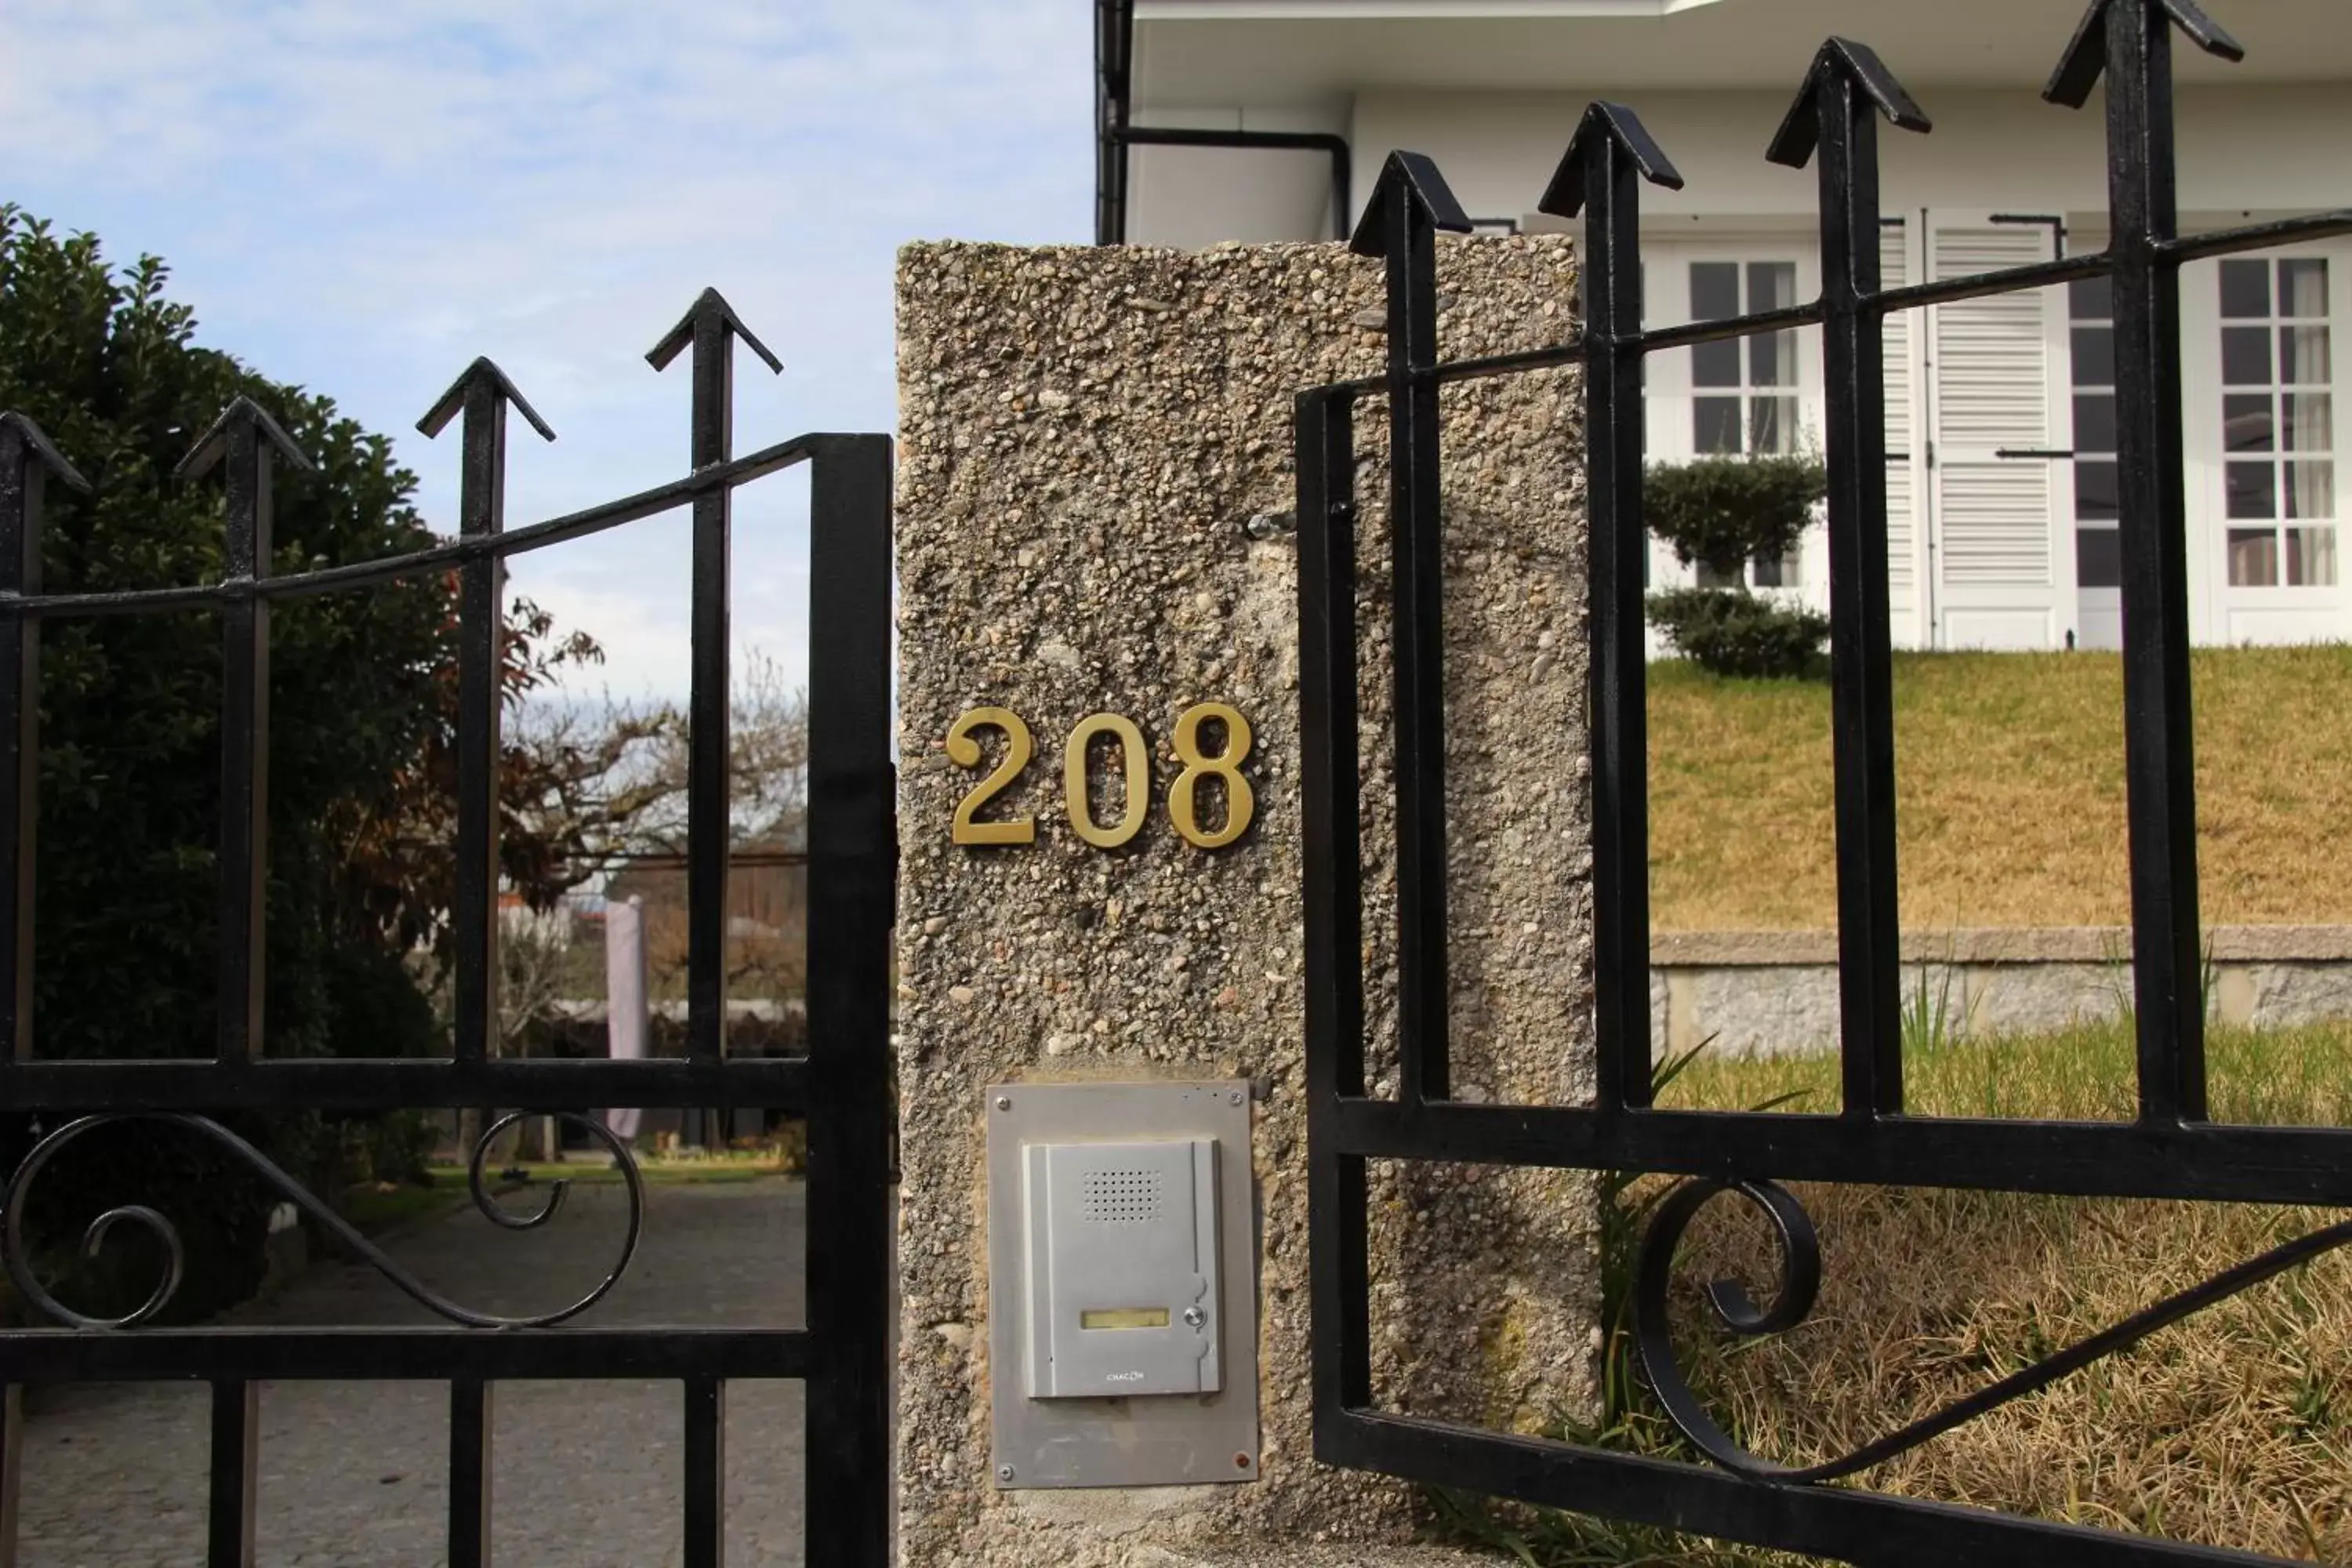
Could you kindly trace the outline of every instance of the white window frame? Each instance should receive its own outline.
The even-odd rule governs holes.
[[[2308,257],[2328,261],[2335,458],[2336,582],[2331,585],[2236,585],[2228,581],[2228,537],[2234,521],[2228,517],[2223,399],[2235,389],[2224,387],[2221,363],[2221,260],[2191,262],[2182,272],[2185,456],[2190,529],[2189,582],[2194,611],[2192,629],[2201,642],[2231,643],[2352,637],[2352,243],[2334,240],[2245,254],[2266,260]],[[2276,628],[2261,625],[2274,615],[2284,624]]]

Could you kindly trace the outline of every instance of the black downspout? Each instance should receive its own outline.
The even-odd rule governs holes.
[[[1134,0],[1097,0],[1097,246],[1125,244],[1128,233],[1129,149],[1139,144],[1272,151],[1286,150],[1323,152],[1331,158],[1332,219],[1337,238],[1349,238],[1352,216],[1351,150],[1345,137],[1334,133],[1236,131],[1130,126]]]
[[[1128,153],[1126,138],[1130,102],[1134,0],[1096,0],[1097,244],[1103,247],[1125,242],[1127,226]]]

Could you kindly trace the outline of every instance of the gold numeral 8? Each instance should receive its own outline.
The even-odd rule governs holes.
[[[1211,702],[1195,705],[1178,718],[1172,745],[1183,767],[1170,788],[1168,812],[1179,833],[1189,842],[1201,848],[1217,848],[1234,842],[1248,826],[1254,814],[1254,793],[1238,768],[1251,749],[1253,735],[1248,722],[1237,710],[1224,703]],[[1213,832],[1204,831],[1198,823],[1197,790],[1200,780],[1209,776],[1218,777],[1224,784],[1226,805],[1224,826]],[[1225,727],[1225,744],[1220,756],[1204,757],[1200,748],[1200,726],[1213,719]]]

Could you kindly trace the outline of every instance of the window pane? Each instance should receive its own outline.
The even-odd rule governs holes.
[[[2327,261],[2323,258],[2291,258],[2279,261],[2279,314],[2284,317],[2324,319],[2327,313]]]
[[[2333,450],[2333,423],[2332,398],[2328,394],[2292,393],[2282,395],[2283,413],[2281,426],[2285,449],[2305,452],[2328,452]]]
[[[2284,384],[2326,387],[2332,383],[2329,328],[2324,327],[2291,327],[2280,329],[2280,380]]]
[[[2103,274],[2094,278],[2074,280],[2069,285],[2070,314],[2074,320],[2110,320],[2112,316],[2112,279]]]
[[[2081,528],[2075,532],[2077,586],[2087,588],[2115,588],[2120,586],[2120,532],[2116,528]]]
[[[2262,328],[2223,328],[2221,332],[2223,381],[2226,385],[2265,386],[2271,384],[2270,331]]]
[[[1748,266],[1748,310],[1754,311],[1788,308],[1797,304],[1794,262],[1757,262]]]
[[[2116,417],[2115,395],[2103,393],[2077,394],[2074,399],[2074,447],[2079,452],[2111,453],[2116,450]]]
[[[2233,258],[2221,262],[2221,314],[2226,318],[2263,318],[2270,315],[2270,263],[2261,258]]]
[[[2115,363],[2112,327],[2076,327],[2072,330],[2073,352],[2073,380],[2075,386],[2113,386],[2115,383]]]
[[[1691,350],[1693,385],[1710,387],[1737,387],[1740,385],[1740,344],[1737,340],[1695,344]]]
[[[2275,448],[2272,398],[2269,394],[2240,395],[2224,396],[2224,440],[2226,448],[2232,452],[2269,452]]]
[[[1718,589],[1738,587],[1742,585],[1736,576],[1720,572],[1705,561],[1695,563],[1695,581],[1697,587]]]
[[[1783,563],[1779,559],[1765,555],[1757,555],[1750,563],[1752,585],[1760,588],[1787,586],[1783,580]]]
[[[2268,462],[2231,462],[2226,465],[2227,516],[2231,519],[2272,519],[2276,517],[2275,466]]]
[[[1794,386],[1797,383],[1797,338],[1793,331],[1766,334],[1748,340],[1751,386]]]
[[[1741,451],[1741,399],[1735,397],[1702,397],[1694,399],[1694,442],[1697,452],[1707,455],[1737,454]]]
[[[1717,320],[1739,315],[1739,270],[1737,262],[1693,262],[1690,268],[1691,312],[1694,320]]]
[[[2119,478],[2117,463],[2112,460],[2079,460],[2074,467],[2077,519],[2084,521],[2113,521],[2119,518]]]
[[[1796,450],[1797,400],[1793,398],[1771,397],[1749,398],[1750,416],[1748,451],[1754,454],[1783,454]]]
[[[2286,517],[2299,520],[2332,520],[2336,517],[2332,461],[2301,461],[2285,465]]]
[[[2335,529],[2316,527],[2286,530],[2287,582],[2292,585],[2333,586],[2337,583]]]
[[[2228,535],[2228,577],[2231,586],[2275,586],[2278,580],[2277,537],[2272,530],[2231,530]]]

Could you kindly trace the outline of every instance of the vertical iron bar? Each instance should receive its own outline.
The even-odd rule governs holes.
[[[2147,1121],[2202,1121],[2207,1114],[2202,1002],[2200,986],[2198,882],[2188,609],[2179,267],[2158,250],[2177,234],[2170,21],[2159,6],[2135,2],[2107,5],[2105,29],[2121,516],[2125,716],[2140,1113]]]
[[[0,1394],[0,1568],[16,1568],[19,1559],[18,1540],[21,1513],[21,1465],[24,1438],[23,1385],[9,1383]]]
[[[1596,1091],[1601,1108],[1650,1105],[1653,1081],[1650,1029],[1646,675],[1643,561],[1648,547],[1643,507],[1644,407],[1642,377],[1638,164],[1614,134],[1598,134],[1587,141],[1582,275],[1590,549],[1591,822],[1595,914]]]
[[[257,1059],[264,1050],[264,1035],[270,605],[250,591],[232,595],[221,610],[224,667],[218,878],[218,1059],[225,1064]],[[257,416],[231,416],[226,429],[226,576],[248,589],[268,574],[271,552],[271,462]]]
[[[498,783],[501,708],[501,559],[487,556],[463,565],[459,570],[456,876],[452,916],[455,944],[455,1057],[461,1062],[483,1062],[496,1039],[499,924],[496,907],[499,851]],[[476,373],[464,388],[459,514],[461,537],[488,537],[501,531],[504,507],[507,405],[495,375]]]
[[[241,1379],[223,1379],[211,1384],[209,1504],[207,1521],[207,1562],[210,1568],[252,1568],[255,1548],[254,1521],[257,1472],[258,1385]]]
[[[1392,577],[1401,1094],[1405,1105],[1446,1099],[1449,1094],[1444,728],[1443,696],[1443,534],[1441,522],[1439,385],[1425,371],[1436,363],[1435,226],[1405,179],[1384,180]]]
[[[0,638],[0,1008],[5,1008],[5,1049],[0,1049],[0,1061],[29,1061],[33,1053],[32,1017],[34,887],[37,860],[40,622],[33,616],[20,616]],[[41,590],[40,525],[46,468],[31,439],[16,420],[0,420],[0,595],[37,595]]]
[[[1295,450],[1299,554],[1301,811],[1303,841],[1306,1064],[1308,1124],[1312,1407],[1318,1432],[1328,1416],[1370,1403],[1367,1185],[1364,1159],[1335,1151],[1337,1102],[1364,1095],[1360,745],[1358,718],[1353,400],[1347,395],[1307,395],[1295,403]]]
[[[1862,307],[1882,287],[1877,112],[1850,73],[1828,68],[1816,74],[1824,364],[1839,968],[1843,1109],[1850,1117],[1899,1113],[1903,1104],[1894,722],[1886,504],[1883,317]]]
[[[490,1562],[494,1385],[478,1377],[455,1380],[450,1384],[449,1483],[446,1555],[449,1568],[484,1568]]]
[[[731,824],[730,800],[730,591],[731,489],[720,484],[697,496],[692,510],[691,655],[688,776],[688,1055],[715,1059],[724,1052],[726,989],[725,968]],[[697,309],[691,325],[691,464],[698,472],[724,462],[732,455],[732,347],[729,320],[719,310]]]
[[[725,1476],[724,1458],[725,1384],[717,1377],[697,1376],[684,1381],[684,1568],[724,1568]],[[823,1560],[811,1551],[812,1568],[823,1568]],[[824,1445],[811,1444],[812,1455]],[[809,1510],[812,1524],[819,1510]]]
[[[891,445],[884,436],[828,437],[815,456],[812,476],[807,994],[811,1093],[807,1185],[809,1321],[821,1358],[807,1384],[806,1554],[813,1568],[886,1568],[890,1557],[890,1369],[892,1364],[890,1152],[895,1109],[887,1095],[891,933],[896,893],[896,781],[892,760]]]
[[[1129,122],[1134,0],[1096,0],[1097,121],[1097,194],[1096,244],[1102,247],[1124,243],[1127,237],[1127,200],[1131,152],[1121,135]]]

